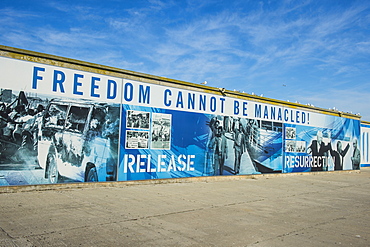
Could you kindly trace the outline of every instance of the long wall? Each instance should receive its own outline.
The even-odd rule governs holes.
[[[0,186],[15,185],[94,181],[98,182],[187,177],[325,171],[359,169],[364,146],[361,147],[360,116],[297,104],[160,77],[8,47],[0,46],[1,129],[0,140]]]

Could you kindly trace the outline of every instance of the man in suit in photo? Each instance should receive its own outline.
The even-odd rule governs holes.
[[[359,170],[360,168],[361,157],[359,148],[358,147],[357,139],[354,139],[353,144],[354,150],[352,158],[351,156],[352,166],[353,170]]]
[[[313,140],[310,146],[308,147],[307,152],[312,154],[313,157],[320,157],[319,159],[315,159],[319,161],[319,163],[315,166],[311,167],[311,171],[323,171],[327,168],[326,159],[322,159],[322,157],[327,156],[327,152],[331,149],[331,145],[329,144],[325,144],[323,141],[323,135],[321,130],[317,131],[316,140]]]

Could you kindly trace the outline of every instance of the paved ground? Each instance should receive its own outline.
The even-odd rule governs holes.
[[[358,172],[338,172],[268,176],[239,177],[215,179],[182,180],[182,183],[135,184],[127,186],[125,183],[107,184],[103,186],[70,186],[42,187],[23,187],[18,191],[13,188],[0,190],[0,246],[259,246],[370,246],[370,168],[365,168]],[[32,189],[44,189],[39,192]]]

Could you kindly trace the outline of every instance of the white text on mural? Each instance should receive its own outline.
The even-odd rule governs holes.
[[[291,156],[289,155],[285,157],[285,163],[288,168],[307,168],[318,167],[322,167],[328,164],[328,157],[326,156]]]
[[[160,172],[183,171],[194,171],[194,163],[195,155],[187,155],[181,154],[177,157],[173,155],[169,156],[165,155],[158,155],[157,160],[153,160],[152,156],[149,153],[148,155],[144,154],[132,155],[134,154],[125,154],[123,162],[123,173],[137,173]]]

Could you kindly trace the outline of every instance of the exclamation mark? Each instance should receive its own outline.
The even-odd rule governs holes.
[[[307,123],[309,124],[310,114],[311,113],[307,113],[307,121],[308,119]]]

